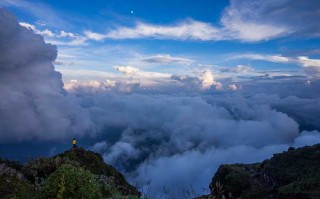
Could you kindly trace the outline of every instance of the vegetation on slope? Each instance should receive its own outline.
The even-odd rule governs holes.
[[[81,148],[71,150],[50,158],[42,158],[30,161],[25,165],[16,162],[5,160],[0,160],[0,198],[33,198],[37,199],[64,198],[84,198],[88,199],[103,198],[118,198],[120,199],[139,198],[141,194],[136,188],[129,184],[121,173],[117,172],[113,167],[104,163],[103,159],[99,154],[89,151],[87,151]]]
[[[254,199],[320,199],[320,144],[312,146],[297,149],[291,148],[287,151],[279,154],[275,154],[271,159],[255,164],[241,164],[221,165],[214,176],[210,185],[211,195],[215,195],[214,187],[217,182],[223,184],[226,199],[231,198]],[[233,197],[228,196],[230,192]]]

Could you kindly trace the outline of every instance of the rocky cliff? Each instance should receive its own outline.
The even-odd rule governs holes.
[[[75,198],[139,198],[141,194],[136,188],[129,184],[121,173],[117,172],[115,168],[105,163],[100,155],[91,151],[87,151],[82,148],[77,148],[49,158],[42,158],[30,161],[24,165],[16,162],[5,160],[0,160],[0,198]]]
[[[260,163],[252,164],[241,164],[221,165],[214,176],[210,185],[211,195],[201,197],[204,198],[222,198],[222,194],[227,199],[231,198],[252,199],[320,199],[320,144],[312,146],[297,149],[289,148],[288,151],[278,154],[274,154],[273,157]]]

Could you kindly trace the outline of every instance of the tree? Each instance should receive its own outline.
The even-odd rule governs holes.
[[[92,174],[88,171],[82,168],[77,168],[71,165],[63,165],[58,168],[55,172],[50,175],[46,181],[44,187],[44,194],[46,198],[65,198],[84,199],[82,198],[89,199],[97,199],[101,197],[100,188],[99,184]]]

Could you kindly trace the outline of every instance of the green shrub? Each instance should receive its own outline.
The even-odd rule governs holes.
[[[91,199],[100,198],[101,196],[100,189],[100,185],[91,173],[87,171],[82,168],[77,168],[71,165],[63,165],[49,176],[44,185],[43,193],[46,198],[61,198],[65,199],[69,198],[76,199],[83,199],[81,198]]]

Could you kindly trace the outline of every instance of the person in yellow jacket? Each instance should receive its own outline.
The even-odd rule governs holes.
[[[72,142],[73,148],[74,148],[78,147],[76,145],[77,142],[75,138],[73,138]]]

